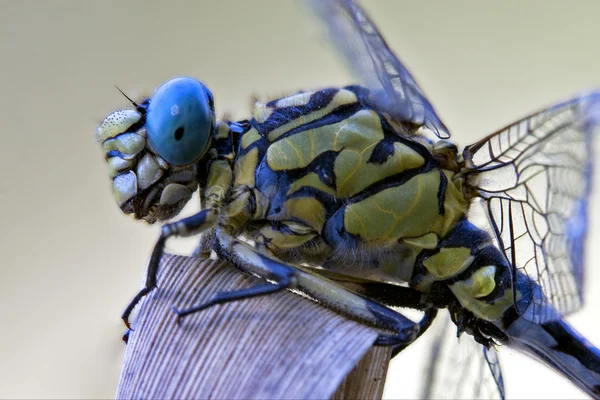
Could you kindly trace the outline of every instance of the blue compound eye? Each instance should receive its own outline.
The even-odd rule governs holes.
[[[181,166],[195,162],[204,155],[210,142],[213,119],[212,96],[206,87],[194,78],[180,77],[167,81],[156,90],[150,101],[146,118],[147,135],[151,145],[158,155],[171,164]]]

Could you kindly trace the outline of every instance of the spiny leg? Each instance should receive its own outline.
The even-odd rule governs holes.
[[[318,274],[334,281],[344,287],[356,293],[382,303],[387,306],[409,308],[425,312],[422,318],[418,323],[419,327],[417,338],[421,336],[431,325],[437,314],[438,310],[429,297],[429,295],[410,287],[402,286],[381,282],[370,281],[366,279],[354,277],[327,270],[316,270]],[[402,344],[394,347],[392,354],[392,358],[406,348],[409,344]]]
[[[421,336],[430,327],[438,312],[438,308],[432,307],[425,310],[423,318],[419,322],[419,330],[415,339],[415,340]],[[399,354],[403,350],[409,345],[407,344],[402,344],[394,346],[392,350],[391,358],[393,358]]]
[[[332,279],[343,286],[351,290],[364,296],[389,306],[407,308],[423,311],[424,315],[418,323],[419,327],[417,338],[421,336],[431,325],[437,314],[438,308],[431,301],[428,295],[410,287],[401,286],[380,282],[369,282],[351,281],[345,282],[337,280],[333,274]],[[409,345],[402,344],[394,347],[392,354],[392,359]]]
[[[277,283],[269,283],[263,278],[262,282],[250,288],[229,292],[223,292],[219,293],[209,301],[200,305],[183,310],[179,310],[175,307],[172,308],[178,315],[178,323],[187,315],[203,310],[211,306],[238,300],[270,294],[289,288],[294,287],[293,276],[290,272],[289,268],[282,269],[275,265],[268,270],[261,271],[261,276],[267,277]],[[296,247],[312,239],[316,235],[304,232],[306,229],[299,231],[297,224],[292,224],[291,228],[288,224],[283,223],[287,229],[285,233],[278,230],[269,225],[264,226],[257,232],[256,246],[263,250],[256,253],[261,254],[266,252],[270,252],[272,247],[279,248],[283,245]],[[219,253],[220,257],[231,261],[231,255],[226,249],[220,248]],[[214,244],[216,227],[211,230],[212,236],[210,244]]]
[[[206,259],[210,258],[210,254],[212,249],[212,237],[214,237],[214,228],[210,228],[212,229],[208,229],[202,233],[197,245],[191,254],[191,257],[201,258]],[[202,205],[207,202],[205,198],[204,193],[200,193],[199,200],[200,209],[203,209]]]
[[[192,257],[206,259],[210,258],[211,253],[212,249],[212,245],[214,236],[214,228],[212,228],[202,233],[201,237],[197,246],[191,254]]]
[[[154,248],[150,259],[145,287],[136,295],[122,314],[122,318],[126,326],[130,330],[129,317],[133,309],[141,299],[157,286],[157,276],[159,265],[167,238],[174,236],[190,236],[198,234],[211,228],[215,225],[223,200],[231,185],[233,175],[231,162],[232,158],[228,156],[213,161],[210,165],[207,180],[206,189],[201,195],[201,201],[204,205],[203,209],[194,215],[175,222],[163,225],[160,236]],[[227,131],[226,123],[224,124],[214,132],[219,140]]]
[[[214,305],[227,303],[274,293],[292,287],[291,281],[293,277],[286,276],[276,283],[265,283],[248,288],[229,292],[222,292],[218,293],[209,301],[196,306],[184,310],[180,310],[173,306],[172,309],[178,316],[178,322],[179,324],[182,318],[190,314],[201,311]]]
[[[227,233],[221,228],[217,228],[215,248],[219,256],[227,260],[242,270],[268,279],[276,283],[263,283],[247,289],[217,295],[213,300],[192,309],[176,311],[180,317],[216,304],[268,294],[288,288],[297,288],[321,303],[352,318],[380,328],[392,330],[396,334],[380,334],[376,344],[388,346],[407,345],[411,343],[418,337],[420,325],[398,313],[374,301],[351,292],[336,283],[314,274],[299,266],[294,266],[284,263],[272,256],[260,253],[246,243],[238,240]]]
[[[227,154],[215,160],[210,164],[205,191],[200,194],[200,208],[217,210],[221,208],[222,203],[232,184],[233,178],[232,166],[233,154]],[[197,247],[191,255],[203,258],[209,258],[211,253],[214,234],[213,225],[209,229],[205,229]],[[227,124],[220,124],[215,131],[215,139],[218,140],[226,138],[229,132]],[[234,193],[233,202],[236,198],[236,193]]]
[[[215,241],[217,254],[222,258],[232,263],[242,270],[251,273],[255,274],[272,281],[276,283],[267,283],[264,279],[258,284],[249,288],[228,292],[222,292],[218,293],[210,300],[197,306],[182,310],[173,307],[173,311],[178,315],[178,322],[184,317],[188,315],[205,309],[214,305],[256,297],[274,293],[289,288],[296,288],[296,282],[293,269],[287,265],[275,263],[256,251],[246,244],[233,238],[229,235],[224,233],[220,229],[216,229]],[[231,249],[236,245],[243,245],[242,249],[235,250]]]
[[[140,300],[155,288],[157,287],[157,277],[160,260],[163,254],[165,245],[167,239],[173,236],[189,236],[197,234],[213,226],[216,220],[217,213],[214,208],[209,208],[201,211],[194,215],[175,222],[163,225],[160,236],[155,245],[150,259],[147,274],[145,285],[131,301],[122,314],[122,319],[128,329],[132,329],[129,322],[129,317],[131,313]]]
[[[432,307],[433,304],[430,299],[429,295],[411,287],[403,286],[382,282],[373,281],[368,279],[341,274],[340,272],[325,270],[316,270],[316,273],[337,283],[354,292],[389,306],[407,308],[424,311]]]
[[[409,308],[425,312],[422,318],[419,322],[419,330],[417,338],[421,336],[431,325],[437,314],[438,309],[430,300],[428,295],[410,287],[399,286],[381,282],[371,282],[367,283],[356,283],[352,285],[357,288],[355,291],[367,297],[378,301],[386,305],[396,307]],[[403,344],[394,347],[392,354],[392,359],[408,346]]]

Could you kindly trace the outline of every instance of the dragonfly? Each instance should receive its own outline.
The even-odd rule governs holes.
[[[202,82],[190,77],[175,77],[157,88],[154,94],[108,115],[95,132],[107,163],[115,201],[124,213],[151,224],[165,221],[150,258],[145,286],[137,293],[121,317],[129,329],[129,315],[142,298],[156,288],[159,263],[168,238],[202,235],[195,256],[209,258],[212,252],[246,272],[265,278],[248,288],[218,294],[208,302],[186,309],[173,308],[179,319],[213,306],[294,288],[327,307],[380,330],[375,345],[392,346],[395,356],[426,332],[441,310],[475,351],[467,360],[482,371],[481,380],[489,382],[495,397],[504,398],[504,384],[496,349],[504,345],[521,351],[557,371],[590,396],[600,399],[600,352],[564,320],[583,305],[583,270],[593,167],[592,147],[600,119],[600,92],[586,92],[533,113],[461,150],[450,139],[449,131],[411,74],[391,50],[375,25],[362,8],[351,0],[306,1],[328,28],[329,37],[359,79],[361,84],[300,92],[264,103],[255,103],[250,118],[238,121],[216,120],[214,96]],[[437,396],[443,385],[440,373],[453,374],[434,365],[427,380],[428,396]],[[199,190],[202,208],[194,215],[174,220],[195,191]],[[432,363],[443,350],[446,342],[439,333],[432,350]],[[421,310],[422,318],[416,322],[403,315],[399,308]]]

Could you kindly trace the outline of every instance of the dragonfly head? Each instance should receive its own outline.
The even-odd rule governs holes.
[[[143,219],[150,223],[171,218],[178,214],[198,187],[197,173],[199,160],[208,152],[215,123],[214,105],[212,94],[203,84],[193,78],[179,77],[168,81],[158,88],[151,98],[143,100],[140,104],[131,101],[135,108],[118,110],[107,116],[96,131],[96,139],[101,144],[107,162],[115,200],[124,213],[131,214],[137,219]]]

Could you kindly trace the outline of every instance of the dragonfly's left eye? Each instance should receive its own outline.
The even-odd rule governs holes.
[[[190,164],[201,158],[207,150],[211,137],[214,115],[212,103],[212,96],[206,87],[200,82],[192,78],[180,77],[168,81],[158,88],[150,100],[146,121],[147,135],[152,147],[157,154],[171,164],[179,166]]]

